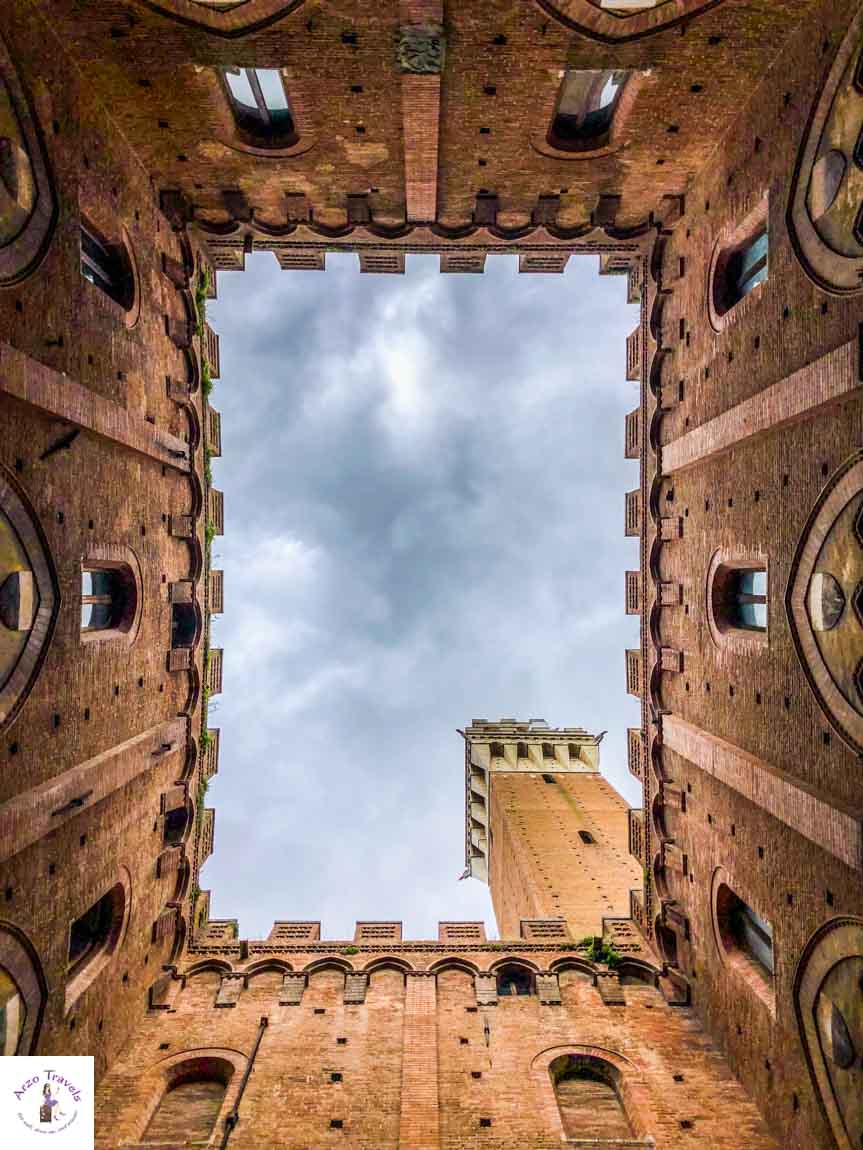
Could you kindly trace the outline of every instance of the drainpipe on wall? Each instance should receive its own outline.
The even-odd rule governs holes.
[[[268,1016],[261,1016],[256,1038],[243,1075],[232,1110],[225,1118],[225,1128],[222,1140],[220,1144],[220,1150],[225,1150],[232,1132],[239,1120],[239,1108],[249,1078],[251,1074],[263,1035],[268,1025]]]

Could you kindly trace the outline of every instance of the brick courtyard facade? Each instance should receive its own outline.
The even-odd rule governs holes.
[[[863,5],[847,0],[664,0],[608,7],[593,0],[384,0],[376,5],[288,0],[8,0],[0,9],[0,993],[4,1052],[95,1055],[100,1148],[147,1146],[489,1148],[560,1145],[859,1150],[863,1136],[863,408],[860,395],[863,270]],[[362,273],[402,274],[407,253],[439,253],[442,274],[480,274],[489,255],[514,253],[524,274],[560,274],[578,254],[623,277],[642,318],[620,355],[635,389],[623,439],[641,480],[623,499],[623,527],[640,548],[620,604],[642,624],[620,673],[641,704],[641,725],[629,732],[629,768],[644,788],[641,810],[629,810],[599,772],[599,738],[582,729],[477,719],[465,731],[467,869],[490,886],[502,942],[488,942],[481,923],[441,923],[438,940],[402,940],[400,923],[358,923],[354,940],[322,940],[318,923],[277,922],[267,940],[239,939],[235,921],[212,921],[199,870],[213,848],[215,812],[205,807],[206,781],[219,766],[219,733],[207,725],[207,700],[222,689],[223,653],[209,644],[209,619],[230,592],[208,558],[226,513],[208,464],[222,450],[219,414],[208,402],[220,349],[204,313],[222,270],[241,270],[249,251],[271,251],[283,269],[325,269],[327,252],[355,251]]]

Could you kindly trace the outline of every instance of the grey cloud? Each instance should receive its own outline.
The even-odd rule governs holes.
[[[245,275],[223,274],[209,314],[221,337],[222,375],[212,398],[222,413],[223,458],[213,466],[226,498],[226,534],[213,545],[226,577],[226,613],[213,626],[213,643],[225,646],[224,691],[210,722],[222,728],[221,767],[210,793],[217,810],[216,851],[201,880],[214,890],[214,916],[240,916],[244,936],[264,936],[275,918],[322,918],[326,937],[349,937],[355,918],[404,918],[406,937],[434,936],[437,919],[480,918],[493,922],[486,888],[475,882],[455,883],[463,858],[463,749],[455,730],[475,717],[542,716],[553,723],[608,730],[602,768],[632,802],[639,798],[626,769],[625,728],[638,722],[637,705],[625,695],[623,650],[637,641],[636,625],[623,615],[623,571],[637,564],[634,542],[623,538],[623,492],[637,482],[634,467],[622,459],[623,418],[637,397],[623,378],[624,340],[638,316],[625,305],[625,279],[599,279],[595,259],[572,260],[565,277],[518,276],[511,258],[490,257],[484,277],[439,276],[436,257],[410,257],[405,277],[359,276],[355,257],[329,256],[327,273],[282,273],[270,255],[257,255]]]

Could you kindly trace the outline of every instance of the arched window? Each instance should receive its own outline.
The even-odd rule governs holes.
[[[612,1065],[594,1057],[569,1054],[556,1059],[551,1063],[549,1069],[566,1138],[593,1139],[598,1141],[631,1140],[636,1137],[620,1098],[619,1087],[620,1072]]]
[[[204,1145],[208,1143],[217,1122],[233,1067],[223,1059],[197,1058],[174,1067],[165,1090],[143,1136],[141,1146]]]
[[[535,994],[535,987],[534,976],[528,968],[514,964],[508,964],[497,971],[497,997],[524,996]]]
[[[130,310],[134,304],[135,290],[134,278],[126,250],[122,244],[110,244],[87,222],[82,219],[80,230],[81,275],[126,310]]]
[[[722,327],[724,317],[768,278],[769,237],[768,222],[768,201],[765,197],[734,231],[724,233],[715,250],[712,262],[710,289],[711,321],[718,330]]]
[[[23,1033],[27,1015],[26,1003],[17,984],[8,971],[0,966],[0,1056],[14,1056],[18,1051],[19,1042]]]
[[[297,141],[296,128],[280,69],[235,67],[222,69],[221,73],[237,125],[249,142],[261,147],[285,148]]]
[[[744,965],[763,982],[772,985],[774,969],[773,934],[771,924],[761,917],[750,907],[725,883],[720,883],[716,889],[716,918],[720,941],[726,955],[735,964]]]
[[[186,648],[194,646],[197,629],[197,622],[194,607],[190,604],[173,604],[172,609],[171,642],[172,648]]]
[[[125,927],[129,906],[127,879],[120,881],[71,924],[68,947],[66,1003],[67,1007],[90,985],[117,949]]]
[[[136,586],[134,576],[130,568],[124,563],[83,566],[81,578],[81,629],[83,638],[107,638],[114,634],[128,632],[136,613]]]
[[[767,602],[767,573],[765,568],[750,566],[740,568],[721,564],[717,567],[713,577],[711,596],[714,622],[720,632],[732,629],[760,632],[766,632],[768,623]]]
[[[549,134],[549,142],[554,148],[567,151],[585,151],[603,147],[608,141],[615,113],[628,73],[620,70],[568,70],[562,81],[556,109]]]
[[[189,822],[189,812],[185,805],[167,812],[164,816],[163,831],[163,846],[177,846],[183,843]]]

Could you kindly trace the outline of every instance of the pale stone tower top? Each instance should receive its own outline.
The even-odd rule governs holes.
[[[583,728],[551,728],[542,718],[521,722],[506,718],[495,722],[475,718],[465,732],[466,804],[466,863],[471,876],[489,882],[489,810],[492,773],[573,774],[599,773],[599,745],[603,736],[590,735]]]

